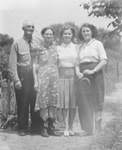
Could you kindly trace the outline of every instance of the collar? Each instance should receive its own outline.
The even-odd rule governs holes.
[[[42,41],[42,46],[47,49],[50,49],[56,45],[53,43],[51,45],[47,45],[43,42]]]
[[[96,40],[95,39],[94,37],[92,40],[87,43],[86,44],[84,40],[83,44],[85,45],[89,45]]]
[[[23,34],[23,38],[26,42],[27,40],[27,44],[29,41],[31,43],[33,39],[33,38],[30,39],[26,38]]]
[[[68,44],[62,43],[61,46],[64,47],[70,47],[74,44],[72,42]]]

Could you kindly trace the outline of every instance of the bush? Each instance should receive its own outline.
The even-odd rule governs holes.
[[[105,93],[106,95],[110,94],[115,87],[115,83],[117,82],[117,69],[116,60],[114,59],[109,58],[108,64],[107,67],[107,71],[108,72],[104,73],[105,81]]]

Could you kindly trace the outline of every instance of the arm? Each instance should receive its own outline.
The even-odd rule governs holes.
[[[83,74],[90,74],[88,75],[93,74],[94,74],[94,73],[99,71],[100,70],[107,64],[107,60],[105,59],[103,60],[100,61],[100,62],[93,70],[89,70],[87,69],[83,71]]]
[[[9,67],[12,74],[13,79],[15,84],[15,88],[20,89],[21,89],[22,85],[21,86],[21,82],[18,76],[17,67],[17,43],[14,43],[11,48],[9,59]]]
[[[37,67],[38,67],[36,63],[33,63],[33,71],[34,83],[34,88],[36,92],[37,90],[38,84],[37,71]]]
[[[82,73],[89,74],[95,74],[93,73],[97,72],[103,68],[107,63],[107,59],[108,59],[104,48],[103,44],[99,41],[96,46],[99,57],[100,60],[98,61],[100,61],[98,65],[92,70],[86,70]]]
[[[79,53],[80,55],[80,50],[79,46],[76,47],[77,57],[75,65],[75,69],[77,77],[80,79],[83,77],[83,73],[80,72],[79,64],[80,62]]]

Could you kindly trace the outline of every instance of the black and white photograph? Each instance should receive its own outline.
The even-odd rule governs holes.
[[[0,150],[122,150],[122,62],[122,0],[1,0],[0,3]]]

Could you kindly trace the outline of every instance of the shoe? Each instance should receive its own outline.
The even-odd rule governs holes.
[[[69,134],[70,136],[74,136],[74,132],[71,130],[69,130]]]
[[[80,136],[92,136],[94,134],[91,132],[84,131],[83,134],[82,132]]]
[[[55,124],[55,119],[50,117],[46,120],[48,121],[48,125],[47,132],[49,135],[56,136],[60,136],[62,135],[55,130],[54,122]]]
[[[18,135],[21,136],[26,136],[27,135],[27,131],[25,131],[21,130],[23,131],[18,131]]]
[[[64,136],[68,137],[69,135],[69,131],[65,130],[64,132]]]
[[[41,136],[44,137],[49,137],[49,134],[47,133],[47,129],[43,129],[40,133]]]
[[[49,135],[56,136],[60,136],[62,135],[58,132],[54,130],[56,129],[49,127],[47,128],[47,132]]]

